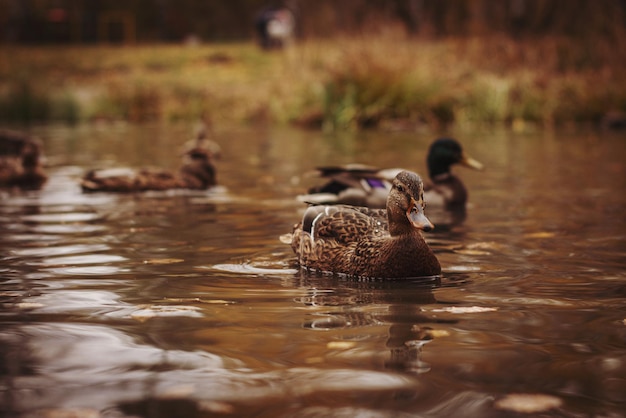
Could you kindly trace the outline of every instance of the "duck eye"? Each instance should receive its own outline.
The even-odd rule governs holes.
[[[404,193],[405,191],[404,187],[402,185],[398,184],[396,187],[397,189],[400,193]]]

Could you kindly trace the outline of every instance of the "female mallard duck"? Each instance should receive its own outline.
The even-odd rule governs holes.
[[[194,147],[185,152],[186,161],[177,173],[159,169],[142,169],[137,171],[129,169],[116,169],[90,170],[81,181],[81,187],[84,192],[134,192],[154,190],[159,191],[173,189],[190,189],[203,190],[216,185],[216,172],[213,163],[213,152],[204,148]]]
[[[441,274],[441,267],[436,257],[421,235],[420,230],[428,231],[434,227],[424,214],[423,185],[421,178],[415,173],[402,171],[393,179],[386,205],[386,211],[361,207],[339,205],[327,206],[310,206],[305,212],[302,222],[294,227],[291,244],[301,266],[318,271],[342,274],[353,277],[378,278],[402,278],[432,276]]]
[[[301,200],[313,203],[326,204],[346,204],[376,208],[384,208],[386,203],[386,197],[391,187],[392,180],[401,169],[387,169],[381,170],[372,167],[356,164],[342,166],[317,168],[322,176],[330,179],[326,184],[310,189],[308,195],[300,196]],[[431,144],[427,158],[427,164],[431,182],[424,185],[426,195],[425,199],[430,207],[439,206],[447,210],[465,208],[468,194],[463,182],[451,172],[451,165],[459,164],[479,170],[483,168],[482,164],[466,155],[457,140],[450,138],[441,138],[436,140]]]
[[[46,182],[47,178],[41,163],[41,145],[37,140],[19,132],[7,131],[0,131],[0,187],[16,187],[22,189],[39,189]]]

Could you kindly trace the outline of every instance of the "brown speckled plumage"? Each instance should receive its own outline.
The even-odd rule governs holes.
[[[4,130],[0,130],[0,187],[6,187],[22,189],[40,189],[47,179],[47,175],[44,172],[42,164],[42,152],[40,143],[38,140],[20,132]]]
[[[419,230],[429,230],[433,226],[423,214],[423,186],[421,178],[415,173],[403,171],[394,178],[387,202],[387,211],[342,205],[308,207],[301,222],[295,226],[291,244],[301,266],[318,271],[343,274],[354,277],[381,278],[401,278],[431,276],[441,274],[441,268],[437,258],[424,240]]]
[[[154,191],[174,189],[190,189],[203,190],[216,185],[216,174],[212,159],[213,155],[211,151],[203,148],[192,148],[185,153],[186,161],[177,173],[159,169],[123,170],[116,169],[108,170],[90,170],[81,181],[81,186],[84,192],[136,192],[152,190]]]

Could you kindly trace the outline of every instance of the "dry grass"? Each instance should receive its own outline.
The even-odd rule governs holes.
[[[154,120],[170,121],[209,118],[218,123],[292,122],[327,129],[354,129],[378,125],[411,126],[419,124],[438,126],[454,123],[494,123],[551,125],[578,122],[598,122],[610,111],[626,112],[626,78],[624,48],[603,44],[583,45],[564,40],[549,39],[517,43],[505,38],[432,41],[409,40],[400,35],[304,42],[282,52],[265,53],[250,43],[206,45],[193,47],[152,45],[125,47],[8,47],[0,67],[0,120],[11,122],[51,121],[76,122],[119,119],[135,122]]]

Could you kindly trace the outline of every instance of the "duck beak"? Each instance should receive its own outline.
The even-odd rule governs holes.
[[[412,198],[411,199],[411,203],[406,213],[407,217],[412,225],[416,228],[427,232],[433,230],[434,226],[425,215],[423,209],[423,205],[419,202]]]
[[[483,164],[467,155],[463,154],[459,163],[464,166],[478,170],[482,170],[484,168]]]

